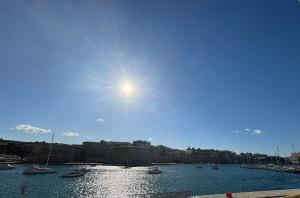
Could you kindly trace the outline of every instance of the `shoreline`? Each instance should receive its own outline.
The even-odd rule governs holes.
[[[95,165],[112,166],[128,166],[132,167],[149,166],[167,165],[172,165],[189,164],[195,164],[193,163],[160,163],[142,164],[120,164],[118,163],[114,164],[110,163],[92,162],[66,162],[64,163],[49,163],[49,165],[89,165],[93,166]],[[13,164],[28,165],[36,164],[43,165],[43,163],[37,163],[31,162],[33,163],[28,162],[16,161],[7,161],[5,162],[0,162],[0,164]]]

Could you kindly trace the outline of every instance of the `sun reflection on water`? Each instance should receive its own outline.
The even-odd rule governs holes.
[[[260,170],[241,169],[239,165],[220,165],[220,170],[216,171],[207,166],[203,166],[201,170],[197,169],[193,164],[180,164],[176,165],[163,165],[159,167],[163,170],[163,174],[157,175],[150,175],[146,172],[149,167],[135,167],[128,169],[116,166],[100,166],[92,167],[84,166],[93,169],[83,177],[75,178],[62,178],[59,176],[68,171],[76,168],[76,166],[50,166],[57,171],[57,174],[45,175],[23,175],[24,165],[16,165],[16,170],[4,171],[0,171],[0,197],[20,197],[19,184],[25,181],[28,182],[28,190],[25,197],[35,198],[46,197],[52,198],[63,197],[73,198],[112,197],[145,197],[145,194],[152,193],[161,193],[191,191],[193,195],[214,194],[218,194],[231,191],[250,191],[269,190],[281,188],[300,188],[300,180],[299,175]]]
[[[136,167],[129,169],[122,169],[121,167],[109,166],[100,166],[97,167],[89,173],[85,175],[84,179],[74,183],[74,194],[78,196],[83,198],[90,197],[121,197],[133,197],[138,194],[144,194],[149,192],[149,185],[146,172],[147,168],[145,167]]]

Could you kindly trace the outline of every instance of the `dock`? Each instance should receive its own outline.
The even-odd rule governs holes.
[[[288,189],[284,190],[280,190],[262,191],[248,192],[232,193],[232,197],[235,198],[280,198],[285,197],[296,198],[300,198],[300,189]],[[205,195],[201,196],[195,196],[192,198],[226,198],[225,192],[224,194]]]

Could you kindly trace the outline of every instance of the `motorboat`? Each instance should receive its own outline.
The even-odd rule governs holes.
[[[213,170],[218,170],[219,168],[217,164],[212,164],[211,166]]]
[[[0,170],[8,170],[16,168],[15,167],[15,166],[8,164],[0,164]]]
[[[298,167],[289,167],[284,170],[287,172],[298,174],[300,173],[300,168]]]
[[[47,174],[56,173],[56,171],[54,171],[54,170],[47,167],[33,166],[28,167],[25,171],[24,169],[23,174]]]
[[[71,177],[80,177],[85,175],[86,173],[87,172],[83,172],[76,170],[78,171],[71,171],[67,172],[60,177],[66,177],[64,178]]]
[[[76,171],[86,173],[91,171],[91,169],[83,168],[78,168],[73,171]]]
[[[159,170],[158,167],[154,167],[150,169],[146,172],[149,174],[162,174],[162,170]]]
[[[77,168],[74,170],[69,171],[65,173],[60,177],[78,177],[83,176],[87,173],[91,171],[91,169],[83,168]]]

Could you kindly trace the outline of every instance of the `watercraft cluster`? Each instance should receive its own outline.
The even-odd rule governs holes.
[[[300,174],[300,168],[299,166],[291,165],[283,165],[267,164],[268,165],[260,164],[244,164],[240,166],[242,167],[240,168],[255,169],[261,169],[274,171],[283,172],[287,172],[291,173]]]

